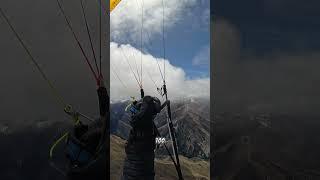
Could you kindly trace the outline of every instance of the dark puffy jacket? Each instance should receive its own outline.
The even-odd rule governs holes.
[[[138,108],[138,112],[134,115],[132,117],[130,122],[132,127],[126,147],[126,158],[124,163],[122,180],[154,180],[154,161],[155,137],[156,137],[153,120],[155,116],[159,111],[160,102],[156,99],[150,96],[146,96],[137,103]]]

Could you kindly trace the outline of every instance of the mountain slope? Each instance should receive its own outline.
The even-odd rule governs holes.
[[[181,155],[191,158],[196,157],[204,159],[208,159],[210,155],[210,135],[209,100],[203,99],[186,99],[183,100],[171,102],[172,116],[173,123],[175,128],[179,151]],[[129,102],[119,102],[117,103],[111,104],[111,133],[120,137],[124,139],[127,139],[131,127],[129,123],[130,119],[129,115],[124,110],[126,106]],[[166,115],[166,110],[164,109],[154,120],[157,127],[160,133],[166,140],[170,140],[169,131],[167,124]],[[160,154],[165,154],[166,152],[164,148],[159,149]]]

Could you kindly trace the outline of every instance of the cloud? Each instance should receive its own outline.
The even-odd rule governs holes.
[[[205,46],[200,49],[200,50],[195,56],[192,61],[192,64],[196,66],[207,66],[209,65],[210,53],[210,46],[208,45]]]
[[[192,29],[204,31],[206,32],[210,30],[209,28],[210,26],[210,9],[209,4],[210,6],[210,1],[206,0],[199,0],[197,4],[193,7],[189,9],[188,10],[187,17],[184,19],[192,19],[191,23]],[[194,15],[197,14],[196,16]]]
[[[317,67],[320,67],[320,52],[315,50],[301,53],[278,51],[274,51],[263,56],[256,55],[252,52],[241,49],[241,37],[236,27],[223,18],[217,18],[213,28],[215,29],[212,37],[213,47],[213,67],[215,76],[213,80],[213,87],[216,111],[240,111],[245,112],[252,111],[282,113],[291,113],[318,114],[320,86],[320,74]]]
[[[142,19],[142,8],[143,10],[143,27],[144,35],[148,34],[151,37],[162,33],[163,16],[164,18],[165,24],[166,29],[171,27],[179,21],[187,11],[186,9],[194,5],[199,1],[195,0],[176,0],[164,1],[164,7],[161,0],[124,0],[112,11],[110,19],[111,19],[110,24],[111,40],[117,42],[124,42],[140,40],[141,33]],[[148,40],[147,36],[143,36],[144,40]],[[164,17],[163,15],[163,6],[164,8]]]
[[[188,79],[183,69],[170,64],[169,60],[155,57],[149,54],[142,54],[143,76],[143,86],[146,94],[154,96],[158,94],[155,86],[153,82],[154,81],[158,87],[161,87],[162,79],[157,62],[158,62],[163,73],[163,65],[165,62],[166,72],[166,79],[169,97],[174,99],[178,98],[195,97],[209,97],[210,93],[210,82],[209,78]],[[140,51],[130,45],[122,45],[112,42],[110,46],[112,73],[113,74],[110,81],[111,91],[111,99],[114,100],[127,99],[131,96],[139,97],[139,87],[131,70],[131,69],[135,72],[139,69],[138,71],[140,75]],[[125,56],[128,57],[129,66],[126,60]],[[134,59],[134,57],[139,57],[139,59]]]

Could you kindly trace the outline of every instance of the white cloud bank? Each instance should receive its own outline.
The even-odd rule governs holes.
[[[149,54],[142,54],[143,81],[143,85],[146,95],[159,96],[155,86],[151,79],[151,77],[159,88],[162,84],[162,80],[158,65],[159,64],[163,73],[163,65],[165,62],[166,70],[166,79],[169,98],[174,99],[193,97],[205,97],[209,98],[210,92],[210,78],[187,79],[186,74],[182,68],[176,67],[167,60],[157,58]],[[129,62],[133,71],[137,72],[137,68],[140,74],[140,68],[141,52],[130,45],[122,45],[112,42],[110,44],[111,76],[110,80],[111,94],[111,100],[114,101],[131,98],[129,97],[132,96],[139,97],[139,87],[128,63]],[[127,63],[125,56],[129,57]]]

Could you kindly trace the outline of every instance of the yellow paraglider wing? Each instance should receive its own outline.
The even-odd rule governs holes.
[[[121,0],[110,0],[110,12],[119,4]]]

